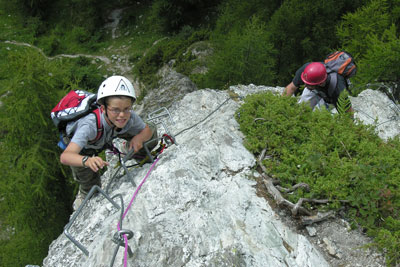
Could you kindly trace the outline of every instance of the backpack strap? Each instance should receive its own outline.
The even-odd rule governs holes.
[[[328,95],[333,95],[333,93],[337,85],[337,75],[339,75],[335,72],[331,72],[333,73],[329,73],[330,79],[328,90]]]
[[[101,138],[103,133],[103,129],[101,121],[101,109],[100,107],[96,109],[92,112],[95,114],[96,118],[97,131],[97,135],[96,135],[95,139],[94,139],[89,142],[93,143],[97,141]]]
[[[339,74],[335,72],[332,72],[327,74],[330,76],[330,83],[328,89],[329,94],[332,95],[337,85],[337,75],[339,75]],[[344,77],[346,89],[351,96],[352,92],[349,86],[350,82],[350,80],[349,79]]]

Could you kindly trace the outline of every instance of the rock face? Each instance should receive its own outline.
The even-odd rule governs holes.
[[[173,104],[170,110],[174,123],[168,127],[176,136],[177,145],[172,145],[161,154],[150,175],[142,186],[124,220],[122,228],[131,230],[135,235],[128,242],[133,252],[133,256],[127,260],[130,266],[329,266],[324,258],[304,236],[294,233],[285,226],[264,199],[256,196],[255,182],[251,178],[253,174],[251,169],[255,164],[255,158],[244,148],[234,113],[239,104],[228,98],[227,92],[208,90],[200,90],[188,94],[179,102]],[[110,266],[117,245],[110,240],[116,231],[120,212],[102,196],[98,195],[91,199],[71,227],[70,232],[89,252],[88,257],[63,234],[51,244],[48,255],[43,262],[43,266]],[[121,194],[126,208],[136,190],[125,175],[119,179],[115,179],[110,187],[110,197]],[[146,164],[140,168],[133,168],[131,172],[138,186],[152,165]],[[125,251],[122,247],[117,253],[114,266],[122,266]],[[103,183],[106,187],[116,169],[110,168],[103,177]],[[190,129],[184,130],[200,121],[226,101],[215,113],[198,125]]]
[[[129,170],[137,186],[143,183],[123,221],[123,228],[133,231],[133,237],[128,242],[134,256],[127,258],[127,266],[312,266],[330,266],[318,248],[304,236],[289,229],[274,212],[265,200],[256,195],[255,182],[252,178],[255,159],[243,146],[243,137],[234,118],[234,114],[240,104],[229,98],[228,92],[205,89],[188,93],[179,101],[173,103],[169,109],[173,122],[165,119],[164,123],[175,136],[177,145],[172,145],[163,152],[154,166],[149,163],[139,168]],[[90,200],[76,219],[70,229],[70,234],[90,252],[88,257],[62,233],[50,246],[48,255],[43,262],[43,266],[109,266],[114,261],[114,266],[122,266],[124,259],[124,248],[120,248],[113,261],[114,252],[117,245],[111,240],[116,231],[121,212],[100,194]],[[380,98],[379,92],[368,90],[358,97],[351,99],[358,118],[368,123],[371,116],[378,117],[378,122],[394,115],[378,111],[379,107],[385,108],[391,105],[384,97]],[[110,167],[102,178],[104,189],[109,185],[109,196],[114,197],[118,194],[122,195],[125,210],[137,188],[132,185],[127,175],[110,182],[117,169]],[[249,85],[247,86],[233,86],[229,89],[241,96],[267,90],[281,93],[283,88]],[[380,125],[391,127],[399,127],[397,119]],[[395,130],[385,136],[392,137],[400,132]],[[115,166],[117,158],[109,158],[111,165]],[[146,181],[142,181],[152,166],[152,171]],[[372,114],[364,118],[361,113]],[[159,127],[160,133],[164,133],[163,127]],[[113,199],[120,204],[118,198]]]
[[[361,92],[357,97],[351,98],[352,104],[356,112],[355,117],[360,119],[364,124],[372,124],[376,126],[377,133],[382,139],[387,140],[396,136],[400,134],[400,107],[392,101],[383,93],[379,91],[375,90],[368,89]]]
[[[183,98],[186,94],[198,90],[197,86],[186,76],[177,72],[168,65],[166,65],[159,70],[158,74],[160,78],[160,81],[157,89],[151,90],[145,97],[141,105],[137,106],[136,110],[139,115],[145,115],[156,110],[161,107],[165,107],[169,108],[172,104],[178,101]]]

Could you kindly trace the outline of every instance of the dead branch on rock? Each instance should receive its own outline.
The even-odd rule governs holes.
[[[272,195],[278,206],[285,206],[291,209],[293,209],[296,205],[283,197],[278,189],[273,185],[272,180],[272,179],[263,173],[261,173],[262,178],[263,176],[263,181],[269,193]],[[303,214],[310,216],[312,215],[312,213],[306,209],[302,207],[298,207],[298,211]]]
[[[300,198],[298,201],[291,210],[293,216],[296,216],[300,207],[302,206],[303,202],[309,202],[321,204],[325,204],[329,202],[329,200],[327,199],[314,199],[304,198]]]
[[[313,223],[325,220],[331,217],[336,212],[330,211],[326,213],[322,213],[318,212],[316,215],[312,215],[312,212],[302,206],[303,203],[308,202],[323,204],[330,202],[330,200],[326,199],[318,199],[300,198],[298,202],[295,204],[288,200],[283,197],[279,188],[286,193],[292,192],[300,188],[304,188],[309,191],[309,187],[307,184],[303,183],[296,184],[296,185],[289,189],[284,188],[276,185],[277,183],[274,184],[274,180],[266,174],[267,172],[266,168],[262,164],[261,162],[266,152],[266,147],[260,154],[258,158],[257,157],[257,162],[260,167],[262,171],[260,174],[262,176],[264,184],[266,187],[270,195],[272,195],[278,206],[284,206],[288,207],[291,211],[293,216],[297,216],[298,214],[307,215],[302,217],[302,225],[309,225]]]
[[[263,181],[269,193],[272,195],[278,206],[285,206],[291,208],[289,209],[293,209],[295,206],[293,203],[283,197],[279,190],[275,187],[273,183],[273,179],[267,175],[266,176],[267,171],[265,167],[266,166],[263,166],[260,159],[264,157],[266,150],[267,149],[264,149],[257,160],[258,164],[261,168],[263,172],[259,174],[263,177]],[[309,216],[313,214],[312,213],[306,209],[302,207],[298,207],[297,210],[301,213]]]
[[[260,166],[261,166],[261,162],[262,160],[265,156],[265,155],[267,148],[264,148],[261,152],[259,156],[257,161]],[[264,169],[263,170],[264,172]]]
[[[261,153],[259,156],[259,161],[261,162],[263,160],[268,158],[269,159],[273,158],[273,156],[269,155],[265,155],[266,149],[266,147]],[[279,180],[275,180],[274,184],[275,183],[279,183]],[[263,119],[261,118],[257,118],[254,120],[259,119]]]
[[[310,216],[302,216],[300,220],[301,220],[302,225],[307,226],[305,225],[310,225],[314,223],[326,220],[333,216],[335,213],[334,211],[330,211],[328,212],[322,213],[318,212],[316,215]]]
[[[290,193],[295,191],[300,188],[302,188],[306,190],[308,193],[310,189],[308,184],[304,183],[299,183],[295,185],[290,188],[285,188],[278,185],[276,185],[276,187],[280,192],[285,193]]]

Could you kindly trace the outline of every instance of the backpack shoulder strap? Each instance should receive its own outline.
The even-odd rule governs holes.
[[[94,140],[90,141],[91,142],[95,142],[99,140],[102,136],[103,132],[103,127],[101,121],[101,109],[100,107],[96,109],[92,112],[94,113],[96,117],[97,133],[97,134]]]
[[[336,72],[332,72],[328,74],[330,76],[330,80],[328,89],[328,93],[330,96],[334,94],[333,93],[337,85],[337,76],[338,74]]]
[[[330,81],[329,85],[328,90],[329,95],[332,95],[335,89],[336,89],[338,77],[339,74],[335,72],[333,72],[328,74],[330,77]],[[345,78],[344,79],[346,88],[345,88],[351,96],[352,92],[351,89],[349,87],[349,80]]]

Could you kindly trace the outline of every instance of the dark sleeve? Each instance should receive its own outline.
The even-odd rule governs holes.
[[[292,81],[293,83],[296,87],[301,87],[299,86],[304,85],[304,83],[301,78],[301,75],[304,70],[306,67],[306,66],[310,64],[310,62],[306,63],[296,71],[295,75]]]

